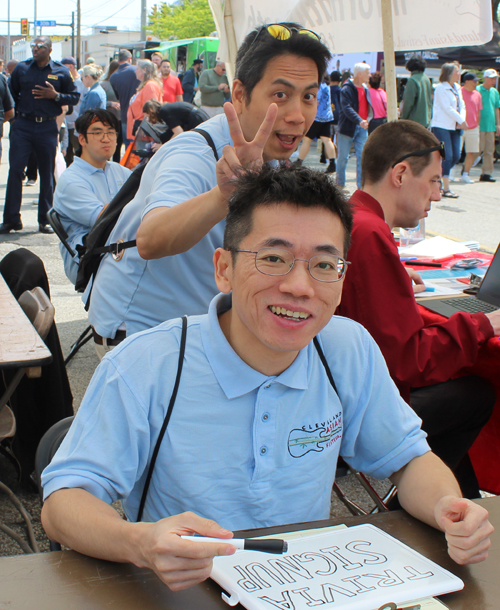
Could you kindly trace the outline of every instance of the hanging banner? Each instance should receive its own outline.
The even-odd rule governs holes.
[[[377,52],[383,50],[382,24],[380,0],[230,0],[230,11],[224,0],[210,0],[220,38],[219,55],[222,60],[234,61],[234,56],[230,53],[226,41],[225,30],[231,22],[236,43],[240,44],[248,32],[262,24],[286,21],[295,21],[319,34],[332,53]],[[491,0],[399,0],[393,0],[394,51],[434,49],[446,47],[480,45],[489,42],[493,36]]]

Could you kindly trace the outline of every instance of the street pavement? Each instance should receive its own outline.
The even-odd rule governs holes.
[[[65,275],[59,249],[59,241],[56,235],[46,235],[38,232],[37,211],[38,185],[23,188],[22,212],[23,230],[0,236],[0,259],[15,248],[24,247],[34,252],[43,260],[49,280],[52,301],[55,307],[55,318],[64,354],[68,353],[71,345],[89,323],[81,298]],[[434,203],[426,227],[429,235],[441,234],[458,240],[477,239],[486,251],[493,252],[500,239],[500,170],[496,167],[494,176],[498,179],[498,183],[453,184],[452,189],[461,196],[458,200],[447,199]],[[87,386],[99,361],[91,342],[84,346],[67,367],[74,398],[74,410],[78,409]],[[43,550],[47,550],[47,542],[40,524],[40,502],[36,495],[20,488],[16,481],[12,466],[0,455],[0,478],[18,494],[33,518],[36,534]],[[0,167],[0,212],[3,212],[8,171],[8,127],[5,128],[3,141],[3,155]],[[0,496],[0,515],[2,520],[18,532],[23,533],[20,517],[4,496]],[[365,493],[360,491],[352,476],[342,477],[339,482],[351,498],[367,508],[371,505]],[[20,553],[18,546],[0,532],[0,556]],[[347,169],[347,188],[351,193],[356,189],[355,178],[355,161],[351,157]],[[321,170],[326,166],[320,165],[318,153],[313,144],[305,165]],[[331,511],[338,516],[344,516],[348,514],[344,507],[334,500]],[[381,492],[389,487],[388,481],[375,483]],[[477,168],[471,172],[471,177],[478,178],[479,172]]]

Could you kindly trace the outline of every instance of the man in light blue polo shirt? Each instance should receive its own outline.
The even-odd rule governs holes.
[[[93,226],[105,207],[111,201],[130,175],[131,171],[117,163],[109,161],[116,149],[119,124],[117,119],[111,112],[101,109],[86,111],[75,123],[81,150],[80,157],[76,156],[70,167],[64,171],[59,180],[54,195],[54,207],[59,215],[63,226],[68,235],[68,243],[76,254],[72,257],[64,245],[60,243],[60,249],[67,277],[74,285],[77,276],[79,259],[78,246],[83,245],[83,240]]]
[[[179,316],[205,313],[212,298],[217,293],[211,262],[214,250],[222,244],[227,200],[233,189],[229,181],[239,165],[247,166],[273,160],[287,160],[296,148],[315,118],[317,106],[316,95],[330,56],[328,49],[315,37],[300,32],[294,27],[283,30],[291,35],[286,41],[277,30],[278,26],[268,26],[250,32],[239,49],[236,61],[236,78],[233,85],[232,104],[226,104],[226,113],[204,123],[202,129],[211,136],[220,161],[218,165],[213,151],[202,135],[192,132],[183,133],[160,148],[146,167],[136,197],[124,208],[108,242],[137,240],[138,248],[128,248],[118,262],[110,254],[104,257],[94,282],[90,303],[89,319],[95,331],[94,340],[101,346],[114,346],[124,337]],[[228,158],[224,157],[224,146],[234,143],[234,150]]]
[[[143,521],[136,522],[150,462],[171,401],[179,357],[182,320],[176,319],[130,337],[101,361],[70,431],[42,477],[45,501],[41,520],[50,538],[91,556],[150,568],[175,591],[207,579],[213,556],[234,553],[229,531],[328,518],[330,509],[330,495],[339,455],[355,468],[381,478],[390,477],[398,486],[400,503],[410,514],[446,532],[450,556],[461,564],[485,560],[492,530],[486,510],[463,498],[451,471],[430,451],[417,416],[401,398],[375,342],[358,323],[333,315],[340,301],[353,215],[343,194],[333,186],[326,175],[307,170],[264,166],[260,172],[243,172],[229,204],[223,247],[214,252],[215,278],[221,294],[213,299],[208,315],[189,317],[182,373],[175,402],[145,497]],[[179,536],[193,533],[221,538],[221,543],[190,542]],[[108,504],[122,498],[126,522]]]

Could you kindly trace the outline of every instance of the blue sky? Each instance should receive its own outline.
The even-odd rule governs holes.
[[[90,28],[95,25],[118,26],[118,29],[133,30],[140,30],[140,12],[141,0],[81,0],[82,22],[82,35],[90,34]],[[58,23],[71,23],[71,14],[74,10],[76,19],[76,0],[37,0],[37,20],[54,20]],[[34,6],[35,0],[10,0],[10,19],[17,22],[11,24],[11,35],[20,35],[20,18],[28,18],[32,23],[34,15]],[[42,33],[50,35],[68,35],[72,32],[70,28],[59,28],[45,28]],[[0,0],[0,19],[7,20],[8,10],[8,0]],[[0,23],[0,34],[7,34],[7,23]],[[156,0],[147,0],[148,13]],[[168,0],[169,4],[173,0]]]

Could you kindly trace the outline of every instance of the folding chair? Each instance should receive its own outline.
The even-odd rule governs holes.
[[[68,236],[62,224],[59,216],[57,212],[53,207],[48,211],[47,216],[49,223],[60,240],[71,256],[74,257],[76,253],[71,247],[68,242]],[[90,324],[71,346],[69,353],[64,362],[66,366],[82,346],[86,344],[92,337],[92,328]]]

